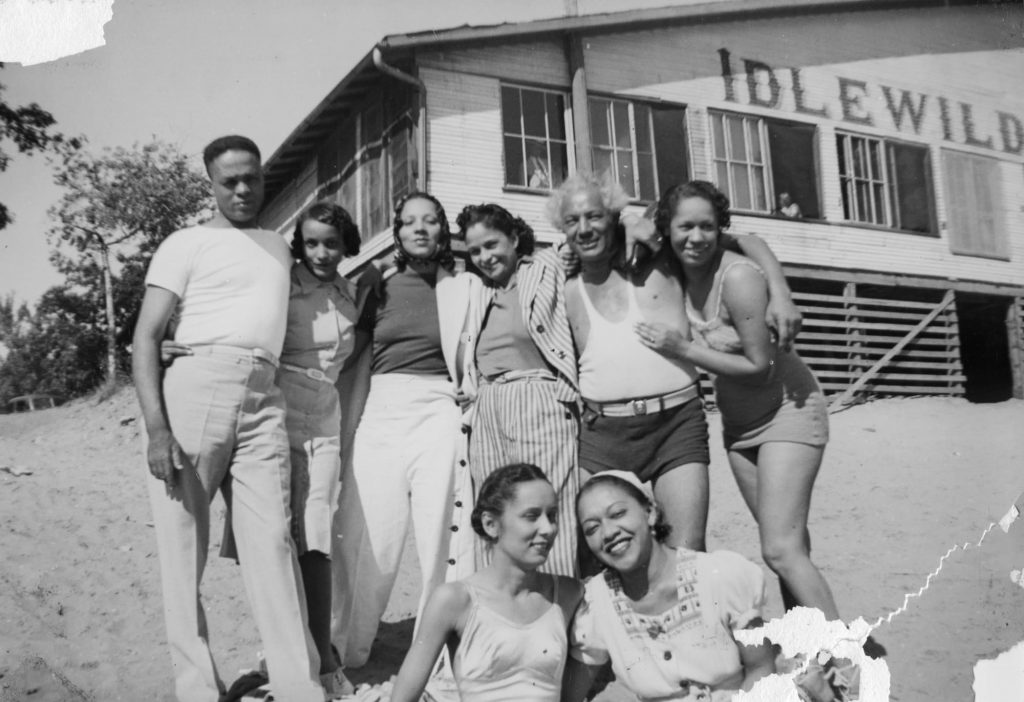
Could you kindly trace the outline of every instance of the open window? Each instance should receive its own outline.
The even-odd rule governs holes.
[[[845,219],[925,234],[937,235],[929,153],[927,146],[844,133],[837,133],[837,148]]]
[[[506,85],[501,88],[505,181],[506,185],[541,190],[549,190],[561,184],[568,175],[566,94],[554,91]]]
[[[754,116],[712,111],[710,115],[714,169],[718,187],[729,196],[733,209],[762,213],[771,213],[798,218],[821,219],[821,211],[819,198],[814,125]]]
[[[685,126],[685,108],[681,106],[653,104],[601,97],[589,97],[589,104],[593,167],[596,173],[610,172],[634,200],[656,201],[665,189],[688,180],[688,161]]]

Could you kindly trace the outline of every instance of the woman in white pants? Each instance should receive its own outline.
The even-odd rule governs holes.
[[[365,665],[396,577],[410,521],[413,525],[423,584],[419,612],[433,589],[444,581],[449,561],[449,542],[458,525],[452,523],[454,476],[460,444],[465,444],[456,389],[463,373],[457,368],[456,352],[467,309],[470,276],[454,276],[448,220],[439,201],[427,193],[415,192],[402,199],[396,207],[394,225],[396,269],[373,281],[380,274],[371,267],[361,283],[372,288],[358,327],[373,334],[369,392],[356,430],[350,466],[345,472],[336,529],[335,602],[331,636],[347,669]]]

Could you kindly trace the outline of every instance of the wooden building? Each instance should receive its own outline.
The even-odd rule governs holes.
[[[689,178],[711,179],[730,195],[734,210],[732,232],[762,235],[783,262],[807,319],[798,347],[837,404],[870,394],[952,394],[986,401],[1024,396],[1024,42],[1022,4],[941,0],[721,0],[680,6],[483,27],[466,27],[386,37],[348,73],[267,161],[266,224],[287,233],[301,208],[318,198],[333,198],[352,212],[367,239],[355,267],[392,248],[389,221],[394,200],[414,188],[427,189],[445,203],[451,217],[465,204],[495,200],[527,219],[545,243],[559,238],[542,213],[549,190],[577,168],[613,171],[642,209],[667,186]]]

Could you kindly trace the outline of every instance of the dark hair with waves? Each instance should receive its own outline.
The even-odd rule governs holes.
[[[398,271],[404,271],[410,261],[415,260],[403,248],[399,235],[402,224],[401,216],[405,205],[411,200],[422,199],[433,203],[441,228],[441,237],[437,251],[431,258],[448,271],[453,271],[455,263],[451,247],[451,232],[448,218],[440,201],[428,193],[420,191],[414,191],[402,197],[396,204],[393,215],[393,232],[395,247],[394,260]]]
[[[247,152],[254,155],[258,161],[262,160],[261,154],[258,147],[252,140],[247,137],[239,135],[226,135],[213,140],[204,148],[203,155],[203,159],[204,165],[208,172],[212,162],[220,156],[228,151],[235,150]]]
[[[715,212],[719,232],[726,230],[731,222],[729,198],[710,182],[701,180],[694,180],[671,187],[664,192],[658,203],[655,219],[656,228],[663,234],[667,233],[670,222],[674,215],[679,202],[684,199],[692,197],[702,198],[711,204]]]
[[[465,240],[468,229],[474,225],[481,224],[487,227],[501,232],[510,238],[517,237],[516,253],[520,256],[531,255],[535,247],[535,238],[533,230],[524,220],[511,214],[507,209],[495,203],[484,203],[477,205],[466,205],[455,220],[460,231],[460,239]]]
[[[360,231],[348,211],[339,205],[326,201],[321,201],[312,205],[300,214],[297,220],[290,247],[292,256],[296,260],[304,260],[304,241],[302,231],[302,226],[306,221],[313,220],[330,226],[338,230],[344,249],[344,256],[351,256],[359,253],[361,242]]]
[[[664,542],[672,532],[672,527],[665,519],[663,511],[645,495],[632,484],[616,476],[598,473],[593,476],[581,486],[576,498],[575,503],[577,521],[579,517],[579,507],[582,497],[592,489],[602,484],[614,486],[631,497],[644,507],[654,510],[656,514],[655,523],[653,527],[653,536],[657,542]]]
[[[534,464],[518,463],[502,467],[493,472],[484,480],[471,515],[471,523],[474,531],[486,542],[493,543],[494,539],[484,530],[482,522],[483,513],[488,512],[500,516],[506,507],[515,497],[519,484],[539,480],[550,482],[541,469]]]

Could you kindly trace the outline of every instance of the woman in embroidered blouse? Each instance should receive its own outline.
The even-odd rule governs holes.
[[[607,471],[596,474],[581,487],[577,500],[577,517],[587,545],[606,569],[589,580],[573,624],[562,699],[568,702],[582,701],[599,667],[610,662],[617,681],[640,699],[688,699],[703,692],[715,700],[728,699],[738,689],[749,690],[757,680],[775,671],[771,645],[748,646],[737,643],[733,631],[760,626],[764,599],[764,579],[761,569],[741,556],[724,550],[708,553],[670,547],[663,542],[669,532],[649,487],[630,471]]]
[[[812,488],[820,466],[828,436],[827,406],[817,381],[794,351],[782,351],[764,321],[767,288],[762,270],[746,258],[719,247],[720,235],[730,224],[729,199],[709,182],[693,181],[667,190],[658,206],[657,225],[683,267],[685,287],[685,305],[694,339],[691,343],[679,330],[656,324],[638,324],[636,330],[644,343],[670,358],[685,359],[715,374],[715,397],[722,414],[724,439],[730,464],[743,497],[759,525],[762,553],[766,564],[779,576],[786,609],[799,605],[819,608],[830,621],[840,617],[828,584],[811,561],[807,522]]]
[[[490,203],[465,207],[457,219],[471,262],[484,275],[484,285],[475,289],[479,292],[466,332],[467,349],[478,384],[470,438],[470,468],[475,486],[480,486],[488,475],[503,465],[520,462],[541,466],[559,497],[559,537],[549,557],[545,571],[570,576],[576,575],[576,532],[572,514],[578,485],[579,399],[575,353],[565,309],[565,276],[553,250],[534,252],[533,229],[499,205]],[[480,552],[478,567],[486,557]]]
[[[472,515],[473,530],[488,544],[493,556],[489,564],[468,578],[439,586],[430,597],[414,640],[396,680],[390,702],[412,702],[420,699],[432,667],[444,647],[448,647],[461,702],[551,702],[558,701],[567,647],[567,623],[581,600],[582,584],[571,578],[540,573],[558,532],[557,499],[543,471],[531,464],[513,464],[493,471],[484,482]]]

